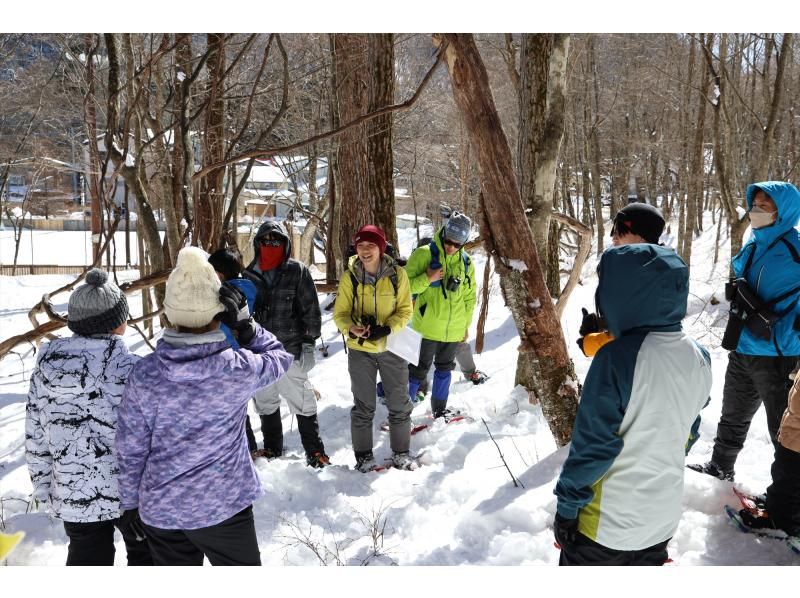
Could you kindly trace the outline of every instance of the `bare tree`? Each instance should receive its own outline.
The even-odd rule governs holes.
[[[540,267],[536,245],[526,220],[521,217],[524,210],[514,174],[510,149],[495,109],[486,71],[472,36],[468,34],[446,34],[434,40],[439,43],[446,43],[445,53],[456,103],[462,115],[476,158],[484,201],[484,213],[491,236],[492,250],[508,304],[514,317],[521,339],[520,352],[533,352],[540,375],[530,377],[536,385],[528,390],[531,400],[541,402],[543,411],[558,445],[564,445],[569,441],[577,405],[578,392],[573,366],[569,358],[560,325]]]

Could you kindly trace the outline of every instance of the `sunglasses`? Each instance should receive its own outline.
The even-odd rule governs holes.
[[[274,239],[264,238],[259,240],[259,241],[262,246],[277,247],[281,245],[283,241],[276,239]]]
[[[461,244],[455,242],[448,239],[444,239],[444,245],[447,245],[455,248],[456,249],[460,249],[464,246]]]

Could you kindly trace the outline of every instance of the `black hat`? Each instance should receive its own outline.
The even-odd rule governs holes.
[[[623,207],[615,216],[612,232],[616,231],[620,235],[630,232],[643,238],[647,243],[658,244],[660,237],[664,230],[665,222],[660,210],[651,205],[644,203],[636,202]]]
[[[220,249],[212,254],[208,259],[209,263],[213,266],[216,272],[222,273],[226,281],[238,278],[242,269],[242,265],[238,255],[233,251],[229,249]]]

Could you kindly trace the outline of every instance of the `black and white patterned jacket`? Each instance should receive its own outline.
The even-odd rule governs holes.
[[[121,337],[114,335],[99,335],[91,337],[74,336],[54,340],[42,346],[31,380],[26,411],[26,458],[34,490],[33,497],[48,504],[55,516],[67,522],[89,522],[113,519],[120,516],[118,484],[117,479],[119,471],[115,449],[117,411],[128,375],[139,357],[130,353]]]

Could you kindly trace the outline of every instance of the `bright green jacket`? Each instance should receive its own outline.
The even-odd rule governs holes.
[[[361,284],[366,275],[357,254],[349,259],[348,266],[341,276],[334,306],[333,319],[340,332],[346,337],[348,348],[369,353],[379,353],[386,350],[387,337],[375,341],[365,340],[359,345],[357,339],[350,338],[348,334],[352,325],[363,325],[365,316],[375,316],[378,324],[389,326],[393,333],[399,332],[408,324],[412,310],[412,303],[408,279],[403,268],[395,265],[393,259],[383,255],[375,284]],[[392,272],[397,273],[397,287],[396,292],[391,279]],[[357,283],[354,289],[353,279],[348,272],[352,272]]]
[[[417,295],[411,326],[426,339],[443,342],[462,342],[471,322],[476,301],[476,292],[475,269],[471,259],[466,272],[464,267],[463,248],[449,257],[446,253],[441,240],[442,234],[441,228],[433,238],[439,249],[439,258],[444,270],[441,285],[431,286],[427,276],[427,270],[431,262],[431,250],[429,245],[420,246],[411,255],[406,266],[412,294]],[[446,291],[446,282],[451,275],[460,278],[461,282],[456,291]]]

